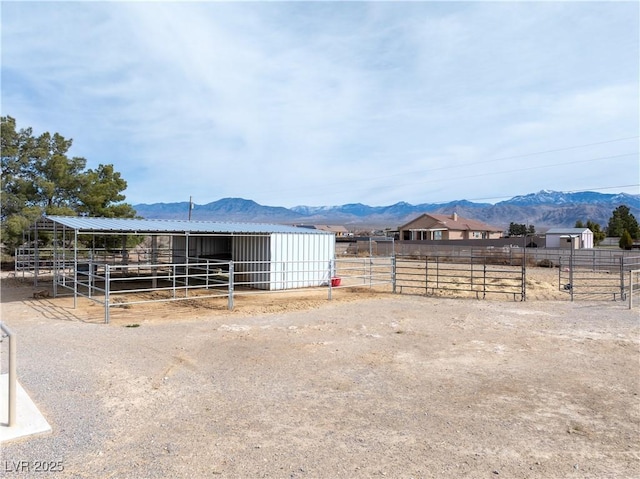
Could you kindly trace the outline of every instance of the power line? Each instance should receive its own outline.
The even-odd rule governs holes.
[[[452,181],[490,176],[495,176],[500,174],[517,173],[539,169],[552,168],[562,166],[608,160],[630,156],[638,155],[638,152],[617,155],[570,161],[559,163],[548,164],[535,166],[524,167],[508,170],[493,170],[488,172],[471,175],[450,177],[442,179],[441,178],[404,183],[393,185],[394,188],[419,185],[423,185],[435,183],[442,183]],[[344,183],[350,183],[352,182],[331,183],[319,193],[325,194],[331,190],[331,186]],[[359,191],[371,188],[370,184],[369,186],[359,186],[350,188],[350,191]],[[387,179],[390,177],[386,176],[377,179]],[[407,176],[405,175],[392,175],[395,176]]]
[[[485,160],[479,163],[482,163],[496,161],[500,161],[512,159],[515,159],[555,152],[565,151],[587,147],[600,145],[629,140],[635,139],[639,139],[640,136],[632,136],[628,137],[625,137],[597,142],[578,145],[569,146],[565,147],[560,147],[548,150],[544,150],[536,152],[517,155],[510,156],[488,160]],[[395,154],[392,156],[396,156]]]
[[[635,139],[640,138],[639,136],[626,137],[585,144],[563,147],[531,153],[510,156],[472,162],[454,165],[447,165],[439,167],[411,171],[357,179],[334,182],[325,184],[325,187],[330,188],[333,186],[346,185],[351,185],[355,182],[359,183],[376,181],[377,180],[386,180],[390,178],[423,175],[439,171],[461,168],[466,168],[495,162],[520,159],[550,153],[573,150],[588,147]],[[487,174],[473,176],[457,177],[454,179],[472,178],[478,176],[484,176],[521,171],[526,171],[531,169],[561,166],[572,164],[610,159],[639,154],[636,152],[619,155],[564,162],[556,162],[551,165],[544,165],[504,171],[493,171]],[[299,188],[281,189],[276,192],[280,193],[298,191],[305,188]],[[357,188],[349,188],[352,190],[370,188],[365,186]],[[397,186],[410,185],[419,183],[409,183]],[[441,181],[451,181],[446,179]]]
[[[436,179],[426,182],[406,183],[398,186],[405,186],[421,184],[425,183],[442,182],[461,179],[468,179],[508,173],[516,173],[539,169],[551,168],[561,166],[599,161],[638,155],[638,152],[594,158],[583,160],[578,160],[559,163],[550,164],[526,167],[509,170],[495,171],[473,175],[461,176],[445,179]]]

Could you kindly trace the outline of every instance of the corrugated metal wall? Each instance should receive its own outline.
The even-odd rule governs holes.
[[[251,287],[261,289],[269,289],[270,277],[270,248],[271,236],[234,236],[232,239],[232,255],[234,262],[234,268],[235,274],[234,279],[236,283],[251,283]]]
[[[275,290],[318,286],[327,284],[330,278],[331,261],[334,257],[335,249],[335,236],[331,234],[273,234],[271,244],[271,274],[270,289]]]
[[[231,237],[231,253],[234,261],[235,281],[238,286],[248,286],[259,289],[272,290],[288,289],[326,285],[331,275],[329,270],[335,254],[335,238],[334,234],[272,233],[264,236],[240,235]],[[189,246],[189,257],[211,255],[228,252],[228,237],[204,237],[190,236],[188,240]],[[186,237],[176,236],[173,243],[174,263],[185,263]]]

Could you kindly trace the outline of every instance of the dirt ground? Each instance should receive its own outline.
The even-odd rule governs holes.
[[[363,289],[336,289],[328,302],[326,291],[238,296],[234,310],[228,312],[226,300],[138,305],[113,310],[110,324],[103,324],[103,307],[81,299],[74,309],[72,298],[33,298],[33,285],[4,277],[2,281],[2,318],[18,335],[18,378],[52,426],[52,434],[2,445],[0,468],[7,477],[18,476],[11,468],[12,461],[61,461],[64,470],[50,475],[74,478],[167,478],[218,477],[333,478],[340,477],[457,478],[640,478],[640,320],[637,309],[630,312],[627,303],[608,301],[569,301],[566,293],[558,290],[556,272],[536,269],[528,272],[527,301],[399,295]],[[6,350],[0,354],[5,369]],[[19,475],[43,477],[34,472]]]

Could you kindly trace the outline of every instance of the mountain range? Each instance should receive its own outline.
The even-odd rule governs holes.
[[[298,206],[290,208],[261,205],[252,200],[237,198],[225,198],[203,205],[194,204],[191,213],[191,220],[296,224],[322,224],[343,225],[350,230],[395,228],[424,213],[450,214],[455,212],[462,217],[476,220],[507,229],[510,223],[534,225],[539,232],[552,227],[573,227],[578,220],[585,222],[590,219],[605,228],[614,209],[621,205],[627,205],[634,216],[640,220],[640,196],[623,193],[609,194],[594,192],[580,192],[572,193],[544,190],[539,192],[516,197],[493,204],[459,200],[446,203],[426,203],[414,205],[402,202],[387,206],[370,206],[359,203],[334,206]],[[138,204],[133,206],[139,216],[148,219],[189,219],[189,202]]]

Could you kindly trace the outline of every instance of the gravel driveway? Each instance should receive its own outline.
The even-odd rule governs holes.
[[[150,478],[240,477],[309,478],[370,477],[425,478],[627,478],[640,477],[639,315],[620,302],[490,301],[382,294],[360,296],[336,291],[332,301],[320,300],[307,308],[287,307],[233,311],[207,309],[187,310],[167,303],[156,310],[135,309],[123,311],[127,318],[107,325],[85,320],[101,316],[100,307],[89,304],[74,309],[61,299],[32,300],[30,286],[3,282],[2,317],[18,335],[19,380],[52,426],[52,434],[3,445],[0,469],[7,477]],[[64,471],[54,473],[14,473],[12,467],[18,461],[61,461]]]

